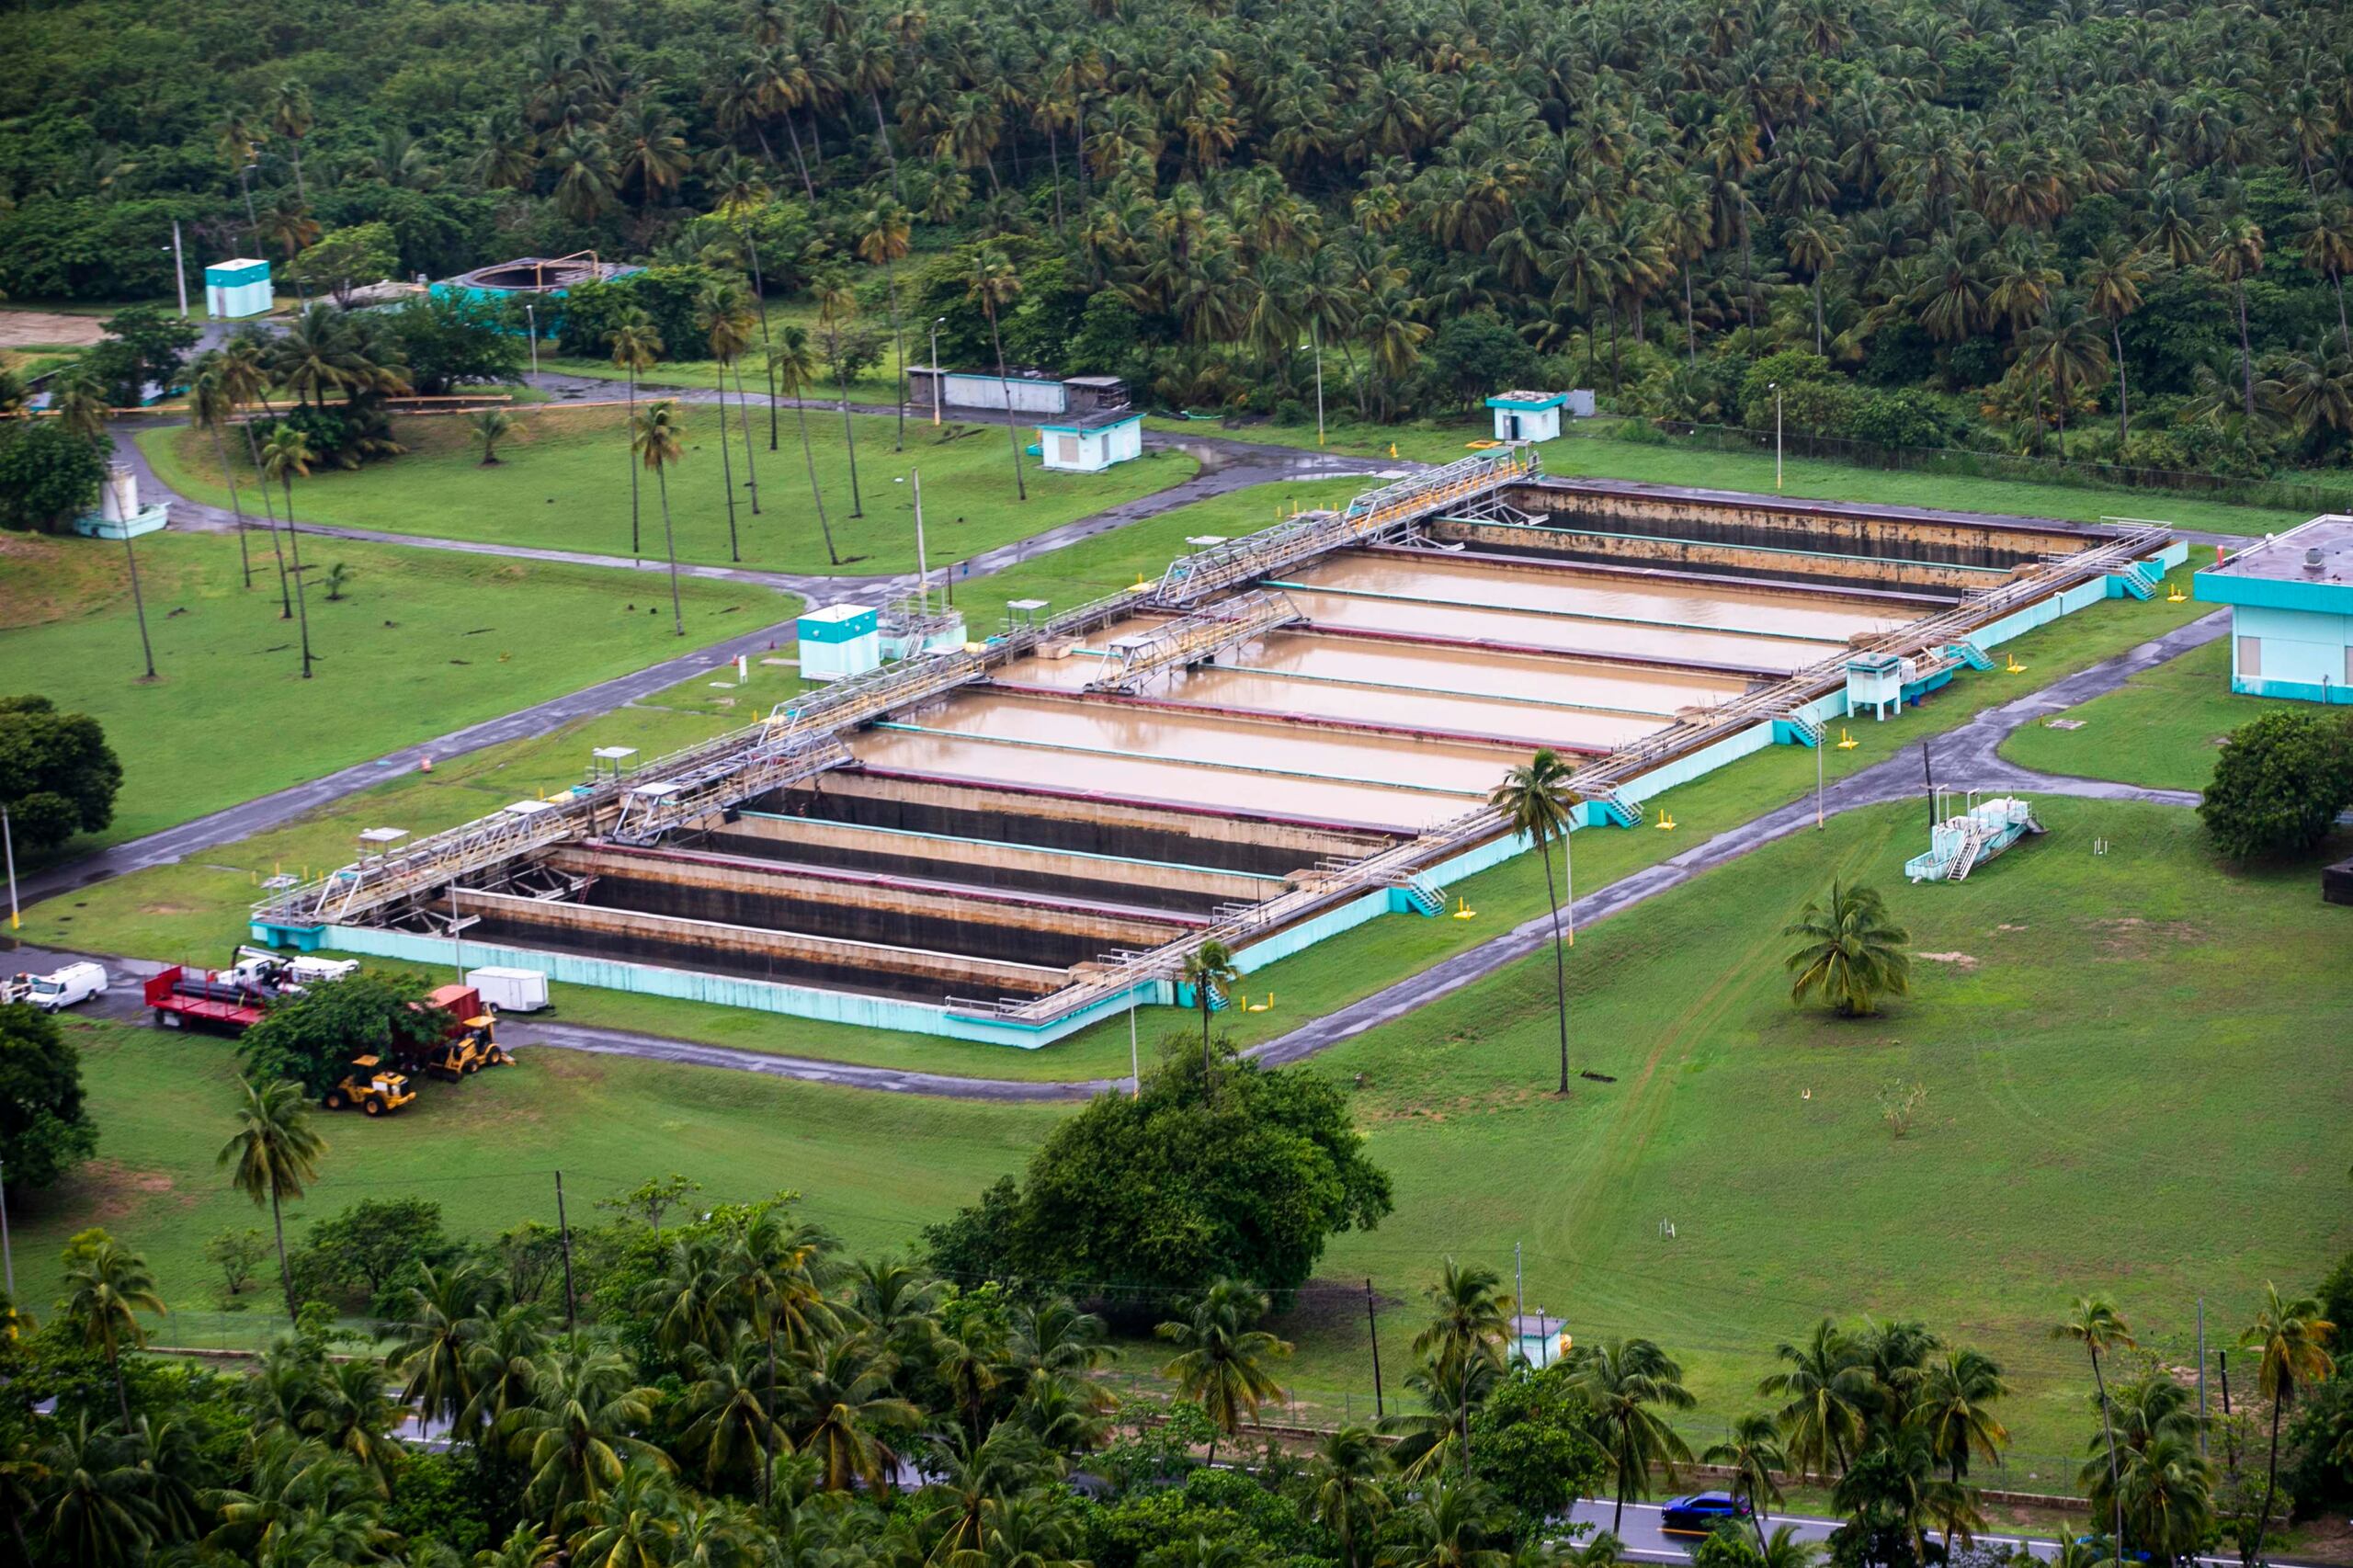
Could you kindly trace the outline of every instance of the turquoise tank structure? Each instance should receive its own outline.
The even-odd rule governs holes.
[[[1951,792],[1939,790],[1936,801],[1937,821],[1929,851],[1906,861],[1904,869],[1909,881],[1964,881],[1975,868],[2007,850],[2026,836],[2042,835],[2046,830],[2034,816],[2029,802],[2018,797],[1997,796],[1979,801],[1972,791],[1963,797],[1961,810],[1951,810]]]

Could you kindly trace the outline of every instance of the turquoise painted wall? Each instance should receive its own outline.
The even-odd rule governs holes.
[[[2347,702],[2346,689],[2353,677],[2353,616],[2238,603],[2233,608],[2232,689],[2242,694],[2313,701]],[[2259,641],[2259,651],[2250,659],[2249,638]]]

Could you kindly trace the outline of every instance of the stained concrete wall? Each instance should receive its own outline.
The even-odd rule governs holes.
[[[1636,563],[1686,571],[1721,580],[1726,575],[1790,581],[1810,581],[1842,588],[1893,588],[1938,594],[1948,598],[2002,581],[2007,570],[1915,561],[1879,561],[1847,554],[1794,548],[1700,541],[1679,538],[1495,522],[1477,524],[1443,520],[1429,530],[1438,540],[1472,545],[1483,551],[1590,564]]]
[[[1284,883],[1275,878],[1183,865],[847,824],[745,812],[703,839],[709,847],[723,853],[805,865],[949,881],[982,888],[1045,892],[1191,914],[1208,914],[1225,903],[1260,901],[1281,892]]]
[[[972,786],[854,769],[838,769],[812,783],[751,803],[779,815],[835,821],[1280,877],[1290,875],[1325,858],[1358,858],[1397,841],[1388,836],[1204,811],[1186,812],[1109,801],[1083,792]]]
[[[589,906],[963,956],[1061,968],[1092,960],[1111,947],[1150,948],[1175,938],[1201,923],[1199,917],[1164,918],[1066,899],[912,883],[859,873],[812,873],[735,858],[666,850],[564,848],[550,854],[544,863],[568,874],[592,878],[580,900]]]
[[[953,994],[982,999],[1042,994],[1066,983],[1067,970],[630,912],[460,889],[456,897],[460,914],[480,915],[479,937],[485,942],[517,942],[643,963],[690,965],[740,977],[838,987],[935,1003]]]

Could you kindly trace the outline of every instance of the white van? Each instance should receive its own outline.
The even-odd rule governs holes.
[[[96,962],[85,961],[69,964],[48,975],[18,974],[8,989],[13,999],[20,999],[49,1013],[107,993],[109,980],[103,967]]]

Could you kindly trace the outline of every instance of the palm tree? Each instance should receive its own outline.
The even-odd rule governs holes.
[[[288,79],[270,88],[265,98],[265,110],[272,131],[289,142],[298,199],[307,201],[301,158],[301,144],[314,123],[313,103],[306,85],[299,80]]]
[[[1398,1539],[1392,1551],[1384,1551],[1381,1561],[1397,1568],[1507,1568],[1513,1561],[1509,1525],[1486,1484],[1465,1478],[1449,1481],[1442,1475],[1434,1478],[1400,1510],[1388,1528]]]
[[[927,1564],[940,1565],[981,1562],[991,1528],[1007,1502],[1033,1483],[1041,1457],[1038,1442],[1024,1429],[1001,1422],[980,1442],[962,1430],[934,1443],[925,1467],[933,1478],[922,1494],[930,1510],[919,1520],[918,1534],[936,1542],[926,1558]]]
[[[855,445],[855,426],[850,415],[847,360],[842,336],[843,327],[856,315],[856,296],[840,274],[829,274],[817,279],[812,288],[819,305],[819,323],[826,335],[826,354],[836,376],[837,405],[843,420],[852,501],[850,518],[863,517]]]
[[[842,564],[833,540],[814,463],[802,392],[814,382],[818,370],[817,358],[805,328],[789,325],[781,329],[776,343],[767,349],[767,359],[771,378],[788,398],[793,400],[813,498],[831,565]]]
[[[1778,1506],[1783,1499],[1775,1475],[1789,1468],[1789,1459],[1780,1443],[1776,1420],[1767,1414],[1752,1412],[1736,1418],[1727,1439],[1709,1447],[1701,1455],[1702,1462],[1730,1469],[1733,1496],[1749,1503],[1760,1551],[1770,1551],[1764,1528],[1768,1505]]]
[[[109,409],[103,386],[88,369],[77,366],[60,378],[54,403],[61,425],[89,442],[104,455],[111,456],[112,443],[106,426]],[[143,681],[153,682],[156,675],[131,537],[126,518],[122,536],[137,623],[142,640],[144,666]]]
[[[2078,276],[2092,312],[2109,324],[2113,363],[2119,378],[2119,460],[2130,431],[2129,389],[2120,324],[2143,304],[2143,290],[2153,278],[2153,267],[2144,252],[2120,235],[2110,234],[2096,247]]]
[[[516,427],[516,421],[513,415],[502,409],[489,409],[474,414],[469,422],[472,436],[483,453],[479,466],[496,466],[499,461],[495,454],[497,444],[510,436]]]
[[[1026,483],[1023,476],[1018,429],[1010,404],[1009,387],[999,322],[1000,309],[1020,295],[1020,280],[1005,251],[994,246],[984,246],[977,253],[968,280],[968,297],[981,302],[991,328],[994,351],[1001,386],[1007,391],[1007,428],[1016,475],[1017,499],[1026,501]]]
[[[2108,1453],[2110,1491],[2118,1494],[2114,1513],[2115,1557],[2123,1561],[2125,1545],[2116,1441],[2100,1358],[2101,1351],[2117,1347],[2131,1348],[2136,1345],[2126,1321],[2106,1298],[2095,1295],[2078,1298],[2065,1317],[2051,1327],[2051,1338],[2075,1341],[2086,1348],[2094,1374]]]
[[[86,1410],[40,1449],[37,1460],[43,1481],[37,1521],[55,1561],[95,1568],[127,1568],[144,1562],[164,1521],[146,1492],[145,1479],[130,1458],[121,1437],[107,1428],[94,1431]]]
[[[283,421],[272,432],[261,449],[265,474],[281,483],[286,514],[286,531],[291,557],[290,570],[294,584],[297,613],[301,628],[301,674],[303,679],[312,679],[313,656],[307,631],[307,606],[299,546],[299,534],[292,509],[290,485],[293,476],[308,477],[313,455],[302,432]]]
[[[192,367],[188,402],[191,422],[209,435],[229,492],[239,545],[244,586],[249,590],[253,583],[244,521],[236,480],[221,437],[221,427],[233,417],[236,403],[229,390],[229,370],[219,350],[211,350],[199,357]]]
[[[1867,1537],[1882,1529],[1902,1529],[1915,1561],[1927,1562],[1931,1557],[1925,1530],[1931,1523],[1941,1527],[1949,1541],[1955,1532],[1968,1540],[1982,1522],[1967,1487],[1939,1475],[1927,1443],[1919,1433],[1906,1429],[1891,1433],[1870,1445],[1839,1478],[1832,1492],[1834,1504]]]
[[[676,1562],[673,1543],[683,1521],[684,1505],[660,1457],[642,1453],[630,1459],[608,1491],[580,1505],[574,1514],[578,1525],[570,1539],[570,1561],[583,1568],[654,1568]]]
[[[1879,994],[1908,993],[1909,956],[1902,949],[1910,934],[1889,918],[1881,894],[1870,886],[1847,887],[1835,878],[1826,905],[1810,899],[1798,920],[1784,928],[1782,935],[1806,937],[1807,942],[1785,960],[1785,967],[1798,976],[1790,991],[1793,1005],[1817,990],[1845,1017],[1871,1016]]]
[[[1539,853],[1544,867],[1554,938],[1557,1017],[1559,1033],[1560,1072],[1557,1093],[1568,1094],[1570,1073],[1566,1021],[1564,947],[1573,937],[1573,881],[1571,888],[1572,914],[1569,936],[1564,937],[1561,916],[1561,901],[1553,882],[1549,846],[1556,839],[1562,844],[1566,860],[1573,824],[1568,783],[1573,769],[1551,748],[1540,748],[1528,763],[1513,767],[1488,796],[1488,805],[1501,816],[1507,826],[1527,836]]]
[[[388,1366],[404,1380],[401,1402],[415,1407],[424,1417],[455,1423],[475,1395],[471,1358],[485,1324],[485,1303],[493,1287],[479,1266],[462,1259],[438,1269],[429,1264],[419,1266],[420,1283],[410,1289],[410,1314],[404,1339],[388,1358]]]
[[[2213,1465],[2199,1449],[2195,1434],[2168,1430],[2127,1451],[2118,1488],[2122,1510],[2131,1522],[2134,1540],[2159,1568],[2193,1557],[2214,1532]],[[2094,1490],[2092,1506],[2098,1509],[2104,1486]]]
[[[684,632],[674,534],[666,493],[666,468],[680,460],[683,450],[679,437],[681,426],[674,402],[663,399],[633,417],[632,449],[643,467],[655,472],[665,530],[665,553],[668,562],[676,634],[683,638]],[[722,424],[722,451],[725,444]]]
[[[789,1427],[795,1450],[814,1457],[820,1487],[842,1493],[861,1483],[872,1494],[887,1493],[897,1455],[892,1444],[922,1420],[917,1407],[891,1391],[894,1361],[875,1354],[858,1334],[846,1334],[817,1348],[786,1394]]]
[[[2065,458],[2065,429],[2068,409],[2077,390],[2097,381],[2109,368],[2108,348],[2079,300],[2063,295],[2054,300],[2047,312],[2023,335],[2019,362],[2052,385],[2057,412],[2060,457]]]
[[[631,1433],[645,1426],[661,1394],[654,1389],[636,1385],[632,1363],[620,1352],[574,1335],[551,1348],[535,1362],[527,1403],[509,1410],[499,1425],[511,1451],[530,1471],[524,1500],[552,1522],[578,1506],[596,1503],[619,1483],[630,1460],[655,1451]]]
[[[1368,1545],[1394,1501],[1381,1481],[1388,1459],[1377,1437],[1365,1426],[1350,1425],[1331,1433],[1324,1439],[1309,1466],[1311,1516],[1331,1531],[1338,1542],[1340,1568],[1359,1568],[1359,1545]]]
[[[258,1206],[267,1199],[272,1211],[283,1289],[290,1320],[298,1316],[286,1251],[282,1213],[283,1200],[302,1198],[307,1184],[316,1179],[320,1162],[330,1145],[312,1129],[301,1085],[290,1080],[276,1080],[259,1087],[248,1079],[242,1084],[245,1097],[238,1108],[239,1130],[221,1150],[215,1165],[235,1164],[232,1185]]]
[[[1254,1417],[1262,1403],[1284,1397],[1270,1363],[1291,1353],[1293,1346],[1270,1333],[1251,1326],[1266,1314],[1267,1298],[1243,1281],[1221,1278],[1199,1297],[1178,1300],[1179,1320],[1159,1323],[1154,1333],[1178,1347],[1178,1353],[1161,1369],[1161,1375],[1175,1382],[1181,1396],[1202,1405],[1222,1436],[1233,1437],[1245,1415]],[[1213,1465],[1218,1437],[1212,1437],[1208,1461]]]
[[[86,1346],[99,1350],[114,1379],[122,1422],[127,1430],[131,1421],[119,1357],[126,1343],[134,1349],[145,1344],[145,1331],[137,1315],[141,1311],[162,1314],[167,1311],[143,1257],[98,1232],[95,1242],[74,1249],[64,1277],[67,1298],[61,1303],[65,1323]]]
[[[2241,346],[2240,358],[2245,415],[2251,423],[2255,416],[2253,364],[2245,301],[2245,281],[2264,267],[2266,236],[2260,226],[2243,215],[2226,219],[2219,227],[2206,251],[2206,264],[2218,278],[2231,286],[2236,311]]]
[[[509,1413],[528,1402],[546,1345],[540,1309],[527,1302],[506,1305],[483,1324],[465,1352],[465,1376],[472,1391],[455,1425],[473,1434],[494,1430]]]
[[[1910,1414],[1927,1439],[1932,1456],[1944,1464],[1956,1483],[1966,1475],[1972,1454],[1982,1456],[1988,1464],[1999,1464],[2001,1448],[2009,1440],[2006,1429],[1987,1407],[2010,1392],[1998,1365],[1982,1352],[1965,1348],[1947,1353],[1927,1368]]]
[[[261,402],[267,409],[269,374],[266,362],[266,350],[256,335],[240,335],[221,350],[223,388],[233,404]],[[263,471],[259,445],[251,421],[242,423],[249,459],[257,480],[281,587],[281,620],[293,619],[294,611],[283,550],[278,533],[274,507]]]
[[[613,363],[625,370],[627,384],[627,429],[631,437],[632,460],[635,456],[636,392],[638,377],[658,361],[664,346],[649,316],[643,311],[633,309],[622,316],[606,335]],[[631,559],[641,558],[639,465],[633,460],[630,465],[631,486]]]
[[[706,285],[698,298],[697,320],[719,365],[720,438],[722,459],[722,483],[726,503],[732,562],[741,562],[726,416],[727,407],[726,378],[729,359],[749,341],[735,315],[736,302],[726,286],[714,283]]]
[[[2353,323],[2347,320],[2346,273],[2353,270],[2353,206],[2339,200],[2315,211],[2304,236],[2302,259],[2307,267],[2323,275],[2332,283],[2340,316],[2340,333],[2348,352],[2353,352]]]
[[[1213,1062],[1211,1032],[1214,1010],[1221,997],[1229,994],[1243,977],[1232,952],[1223,942],[1212,938],[1202,943],[1184,957],[1178,974],[1179,984],[1191,987],[1193,1005],[1200,1010],[1202,1020],[1202,1041],[1205,1096],[1211,1087]]]
[[[1679,1381],[1681,1368],[1651,1340],[1631,1337],[1578,1348],[1573,1360],[1573,1381],[1586,1395],[1597,1437],[1613,1471],[1615,1496],[1611,1533],[1620,1533],[1625,1501],[1646,1494],[1649,1474],[1656,1468],[1672,1485],[1676,1464],[1691,1462],[1691,1451],[1654,1407],[1688,1410],[1697,1402]]]
[[[763,1341],[747,1328],[740,1330],[724,1352],[717,1355],[699,1346],[689,1346],[687,1362],[695,1380],[685,1392],[682,1412],[689,1420],[681,1437],[687,1457],[699,1455],[705,1489],[716,1490],[722,1476],[745,1471],[765,1480],[771,1471],[770,1457],[784,1452],[787,1438],[767,1404],[774,1376],[764,1371]]]
[[[1500,1276],[1483,1267],[1461,1267],[1451,1256],[1443,1260],[1440,1277],[1425,1290],[1434,1316],[1412,1344],[1415,1351],[1431,1368],[1434,1380],[1456,1384],[1462,1469],[1468,1474],[1470,1442],[1471,1388],[1475,1368],[1483,1365],[1499,1373],[1505,1363],[1504,1345],[1511,1335],[1511,1301],[1498,1295]]]
[[[896,448],[904,451],[905,406],[908,398],[904,369],[905,347],[895,291],[895,262],[909,254],[911,232],[910,216],[899,201],[886,198],[879,200],[859,218],[857,254],[870,264],[881,264],[885,270],[886,290],[897,368]]]
[[[2258,1348],[2257,1391],[2271,1404],[2269,1453],[2264,1506],[2256,1522],[2256,1539],[2248,1561],[2260,1563],[2264,1542],[2277,1493],[2278,1449],[2283,1415],[2302,1388],[2332,1378],[2336,1363],[2325,1347],[2336,1325],[2323,1316],[2319,1301],[2311,1297],[2283,1299],[2274,1284],[2267,1281],[2264,1300],[2253,1323],[2240,1335],[2241,1345]]]

